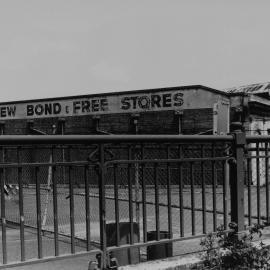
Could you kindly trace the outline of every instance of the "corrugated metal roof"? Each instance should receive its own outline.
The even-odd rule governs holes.
[[[267,83],[261,83],[248,85],[237,87],[235,87],[224,89],[225,92],[230,93],[246,93],[251,94],[262,93],[269,92],[270,90],[270,82],[265,82]]]

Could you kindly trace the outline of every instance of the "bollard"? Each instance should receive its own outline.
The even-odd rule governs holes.
[[[160,244],[152,245],[147,247],[147,260],[153,260],[165,258],[172,257],[173,253],[173,248],[172,243],[167,243],[165,244]],[[157,239],[157,232],[155,231],[150,231],[148,232],[147,233],[147,241],[152,241]],[[160,231],[160,239],[169,239],[170,237],[170,233],[167,231]]]
[[[112,258],[116,258],[119,266],[123,266],[125,265],[139,263],[140,261],[140,253],[139,248],[129,248],[129,249],[113,251],[109,253]],[[129,244],[131,243],[130,238],[130,222],[120,222],[119,225],[120,240],[119,245]],[[107,246],[108,247],[112,246],[116,246],[116,223],[109,223],[107,224],[106,224]],[[134,243],[139,242],[139,226],[137,223],[133,223],[133,233]]]

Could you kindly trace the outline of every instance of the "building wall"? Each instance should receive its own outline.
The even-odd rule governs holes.
[[[179,121],[178,117],[172,109],[167,111],[155,112],[145,112],[138,114],[138,134],[178,134],[179,126]],[[183,110],[182,121],[182,134],[195,134],[209,130],[213,128],[213,108],[205,108],[203,109],[191,109]],[[110,115],[101,115],[99,119],[99,125],[98,130],[113,134],[134,134],[135,132],[133,118],[134,120],[133,114],[114,114]],[[93,116],[74,116],[61,118],[60,121],[64,120],[64,134],[68,135],[75,134],[79,135],[80,134],[96,134],[95,119]],[[23,120],[6,120],[4,123],[4,133],[7,135],[25,135],[29,134],[28,123],[29,120],[21,119]],[[56,133],[61,134],[61,129],[59,123],[59,118],[52,117],[50,118],[41,118],[32,120],[32,127],[47,134],[52,134],[52,126],[55,124],[58,128]]]
[[[135,134],[135,130],[140,134],[178,134],[181,126],[181,134],[199,134],[213,129],[213,107],[216,102],[221,99],[229,100],[222,93],[196,88],[194,89],[176,89],[148,90],[144,92],[132,92],[125,94],[101,96],[97,98],[93,96],[78,97],[53,100],[43,100],[4,104],[0,104],[0,107],[4,108],[1,121],[4,126],[4,133],[11,135],[20,135],[33,134],[29,128],[29,120],[33,129],[44,134],[53,134],[53,125],[57,126],[57,134],[62,134],[62,130],[66,135],[77,134]],[[82,104],[86,104],[87,101],[91,102],[102,99],[109,111],[92,112],[77,114],[66,113],[66,111],[62,111],[62,115],[53,114],[49,117],[45,117],[45,113],[41,114],[40,107],[52,104],[61,104],[62,109],[71,108],[75,105],[82,111]],[[50,149],[39,149],[35,150],[23,149],[19,155],[20,161],[33,162],[48,162],[51,160]],[[55,161],[72,160],[86,160],[89,154],[93,150],[81,149],[72,149],[70,153],[66,150],[64,152],[60,150],[54,152],[53,158]],[[35,182],[33,169],[25,169],[23,173],[23,180],[26,185]],[[6,170],[6,182],[17,182],[18,175],[16,170]],[[54,173],[58,183],[66,183],[66,175],[68,174],[66,170],[59,170]],[[41,183],[46,184],[48,181],[48,166],[41,169],[39,177]],[[144,107],[145,100],[154,100],[160,97],[160,104],[153,109]],[[18,155],[15,151],[6,151],[5,161],[17,161]],[[28,104],[32,109],[36,105],[38,115],[31,117],[27,114],[27,108]],[[72,170],[79,183],[83,182],[83,171]],[[12,108],[13,114],[8,112],[8,108]],[[135,128],[134,119],[137,121],[137,128]],[[127,106],[131,108],[126,110]],[[61,126],[64,122],[64,128]],[[124,99],[124,103],[120,102]],[[141,103],[141,107],[137,106]],[[108,113],[111,109],[112,113]],[[92,179],[96,179],[95,175]]]

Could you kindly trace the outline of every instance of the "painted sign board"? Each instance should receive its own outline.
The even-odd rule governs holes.
[[[196,89],[180,90],[175,89],[168,91],[169,90],[159,91],[152,91],[127,94],[104,95],[87,97],[77,97],[60,99],[34,101],[3,104],[0,104],[0,120],[36,118],[55,117],[60,117],[103,114],[124,113],[142,112],[147,111],[181,110],[191,108],[210,108],[215,101],[214,94],[206,91]]]

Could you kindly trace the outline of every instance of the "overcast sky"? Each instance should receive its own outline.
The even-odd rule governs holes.
[[[0,0],[0,77],[1,101],[64,96],[162,87],[200,84],[219,89],[253,83],[270,81],[269,69],[270,57],[270,14],[270,0],[264,0],[162,0],[121,0],[106,1],[74,0]]]

